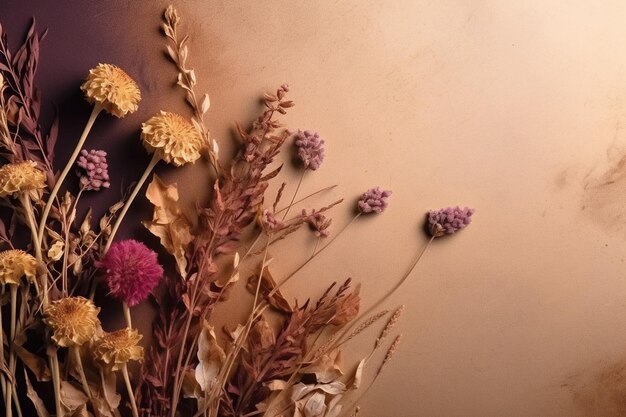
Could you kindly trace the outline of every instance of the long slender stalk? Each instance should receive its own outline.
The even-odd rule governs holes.
[[[132,328],[132,322],[131,318],[130,309],[127,303],[125,302],[123,302],[123,310],[128,329]]]
[[[279,282],[274,289],[271,290],[268,295],[268,298],[275,294],[277,291],[310,262],[327,248],[352,224],[361,216],[361,211],[354,216],[350,222],[345,225],[342,229],[329,240],[330,241],[312,255],[302,264]]]
[[[69,349],[74,357],[75,362],[76,360],[76,365],[80,378],[83,389],[88,396],[89,399],[92,400],[92,395],[85,375],[81,357],[80,352],[78,347],[73,347]]]
[[[16,322],[17,300],[17,285],[10,285],[11,310],[10,323],[10,334],[9,357],[9,370],[13,369],[15,360],[14,344],[16,333]],[[6,411],[6,416],[11,417],[12,415],[13,384],[9,383],[7,386]]]
[[[328,350],[332,351],[332,350],[346,341],[343,339],[348,332],[363,318],[368,316],[373,311],[384,302],[402,286],[404,282],[408,279],[415,268],[424,255],[436,236],[432,236],[428,242],[423,246],[403,277],[382,297],[354,320],[353,320],[351,325],[344,328],[337,338],[335,343],[331,345]]]
[[[131,406],[132,410],[133,417],[138,417],[138,411],[136,403],[135,398],[129,376],[126,362],[122,367],[122,371]]]
[[[284,221],[289,211],[292,207],[294,203],[295,199],[303,181],[305,174],[307,170],[305,169],[304,169],[300,177],[295,191],[289,204],[286,209],[284,214],[283,215],[282,220]]]
[[[107,241],[104,249],[104,253],[106,253],[110,247],[117,232],[127,212],[149,175],[152,171],[156,165],[161,159],[155,151],[152,158],[136,185],[131,194],[125,203],[123,208],[116,220],[114,224],[110,235]]]
[[[85,141],[98,115],[103,109],[101,105],[95,104],[81,136],[76,146],[65,167],[56,182],[54,187],[49,196],[39,224],[39,233],[35,245],[42,246],[43,238],[46,222],[53,203],[61,187],[63,182],[73,165],[80,152]]]
[[[5,404],[6,406],[6,378],[4,373],[0,372],[0,383]],[[0,363],[4,363],[5,359],[4,358],[4,338],[3,336],[4,332],[0,330]],[[0,307],[0,326],[2,323],[2,310]],[[4,291],[4,285],[3,287],[3,293]]]

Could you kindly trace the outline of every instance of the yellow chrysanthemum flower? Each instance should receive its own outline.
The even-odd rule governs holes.
[[[119,118],[123,117],[128,113],[134,113],[138,108],[138,104],[141,98],[141,93],[135,81],[125,72],[117,66],[109,64],[98,64],[95,68],[91,69],[87,78],[81,87],[88,102],[101,105],[106,112]]]
[[[37,168],[37,164],[33,161],[28,160],[23,162],[14,163],[10,163],[0,167],[0,197],[11,196],[17,193],[34,190],[42,190],[45,186],[45,174]]]
[[[100,322],[97,316],[100,310],[92,301],[82,297],[67,297],[59,300],[54,301],[49,305],[44,314],[44,322],[52,329],[52,338],[58,346],[65,347],[71,347],[80,346],[92,339],[97,329],[99,328]]]
[[[0,284],[19,285],[22,277],[32,280],[36,278],[37,261],[33,256],[21,250],[8,250],[0,252]]]
[[[187,163],[192,163],[200,158],[200,151],[203,145],[199,132],[189,120],[179,115],[167,112],[161,111],[141,125],[142,129],[141,138],[146,149],[151,153],[157,153],[165,162],[173,164],[177,166],[181,166]]]
[[[137,344],[143,338],[136,329],[125,328],[111,333],[106,333],[94,343],[94,347],[93,351],[95,359],[103,366],[109,368],[114,371],[122,369],[125,364],[132,360],[139,361],[143,361],[144,352],[142,347]]]

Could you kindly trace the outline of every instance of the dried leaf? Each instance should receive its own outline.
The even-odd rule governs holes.
[[[48,258],[54,261],[56,261],[60,260],[63,255],[64,244],[63,241],[58,240],[54,242],[54,243],[49,249],[47,254]]]
[[[201,113],[204,114],[209,110],[210,106],[210,102],[209,95],[205,93],[201,101]]]
[[[340,366],[341,362],[341,352],[338,348],[326,354],[322,355],[310,364],[302,369],[302,373],[311,374],[315,374],[318,383],[329,383],[336,380],[341,377],[343,373]]]
[[[51,380],[51,374],[45,360],[38,356],[28,351],[22,346],[14,345],[14,350],[17,355],[20,359],[30,370],[34,374],[36,378],[39,382]]]
[[[358,389],[360,386],[362,381],[362,377],[366,360],[367,359],[362,359],[359,363],[355,370],[355,371],[351,379],[350,388],[353,389]]]
[[[257,322],[254,325],[249,334],[248,341],[250,346],[253,346],[258,349],[263,350],[267,349],[271,347],[276,343],[276,339],[274,331],[270,325],[267,321],[264,316],[261,316]]]
[[[190,231],[190,223],[181,211],[178,204],[179,196],[176,184],[165,185],[157,175],[154,175],[154,179],[147,188],[146,195],[149,200],[154,206],[153,220],[141,222],[151,233],[160,238],[161,245],[175,258],[178,271],[184,277],[186,276],[187,262],[185,255],[186,249],[192,238]]]
[[[197,355],[199,362],[195,371],[195,377],[202,391],[206,392],[212,388],[217,381],[217,377],[225,359],[225,353],[217,343],[213,327],[206,321],[204,321],[198,343],[198,351]]]
[[[260,293],[263,297],[267,299],[268,303],[277,310],[285,313],[289,313],[293,312],[293,309],[289,303],[280,292],[280,290],[275,292],[268,300],[269,293],[276,287],[276,283],[273,278],[271,273],[267,267],[263,269]],[[251,294],[255,294],[258,282],[259,273],[249,276],[246,287]]]
[[[116,388],[117,380],[115,372],[107,371],[103,371],[101,374],[101,383],[102,391],[104,399],[110,408],[114,410],[118,408],[121,401],[121,396],[117,392]]]
[[[327,408],[325,403],[326,397],[323,393],[317,392],[309,397],[304,407],[304,417],[320,417],[324,416]]]
[[[61,381],[61,386],[60,397],[62,405],[72,412],[79,409],[87,403],[88,399],[87,395],[80,389],[75,387],[74,385],[66,381]]]
[[[34,389],[25,370],[25,378],[27,391],[26,393],[27,397],[31,400],[36,411],[38,417],[51,417],[45,406],[42,400]]]

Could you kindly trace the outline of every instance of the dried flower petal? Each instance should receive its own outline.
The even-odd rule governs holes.
[[[110,188],[107,159],[106,160],[107,153],[102,150],[92,150],[88,151],[83,149],[77,161],[77,165],[82,169],[76,171],[80,179],[80,185],[83,190],[91,190],[98,191],[102,188]]]
[[[35,258],[31,255],[21,250],[15,250],[0,251],[0,284],[19,285],[22,277],[32,280],[36,278],[37,263]]]
[[[136,329],[124,328],[124,329],[109,333],[106,333],[94,343],[93,351],[94,357],[99,364],[113,371],[119,370],[127,363],[132,360],[137,361],[142,361],[144,356],[144,349],[138,344],[142,337]]]
[[[363,193],[358,202],[358,209],[361,213],[365,214],[372,213],[381,213],[387,208],[388,204],[387,199],[393,192],[386,190],[382,190],[378,187],[370,189],[364,193]]]
[[[332,219],[327,217],[321,212],[319,212],[314,209],[311,210],[311,213],[307,213],[307,211],[303,209],[302,212],[302,216],[308,224],[310,228],[314,231],[317,237],[325,238],[329,236],[330,232],[329,228],[332,222]]]
[[[474,209],[466,207],[462,208],[458,207],[449,207],[434,211],[430,211],[428,214],[428,225],[430,234],[435,237],[440,237],[446,234],[453,234],[464,228],[471,223],[471,217],[475,211]]]
[[[130,76],[117,66],[109,64],[98,64],[96,67],[90,70],[86,80],[81,87],[86,99],[89,103],[101,105],[106,112],[119,118],[123,118],[126,114],[135,112],[138,108],[138,104],[141,98],[141,93],[136,83]]]
[[[134,306],[144,300],[156,286],[163,276],[163,267],[158,263],[157,254],[142,243],[134,240],[123,240],[112,245],[106,254],[100,261],[96,262],[96,266],[104,271],[104,280],[109,290],[109,294],[115,298],[125,302],[130,306]]]
[[[58,346],[65,347],[81,346],[92,338],[99,327],[100,322],[97,316],[100,310],[92,301],[82,297],[67,297],[51,303],[44,313],[44,321],[52,330],[52,338]]]
[[[324,159],[324,140],[320,140],[318,132],[304,131],[298,130],[295,134],[295,145],[298,151],[297,155],[306,169],[317,170],[321,165]]]
[[[142,130],[141,137],[144,147],[151,153],[156,152],[165,162],[173,164],[177,166],[181,166],[187,163],[193,163],[200,158],[200,151],[203,145],[201,137],[198,131],[189,120],[179,115],[167,112],[162,111],[142,124]]]
[[[266,232],[274,232],[282,229],[285,227],[285,223],[278,218],[274,212],[267,209],[262,211],[262,216],[260,217],[259,222]]]
[[[45,186],[45,174],[37,168],[37,164],[33,161],[28,160],[23,162],[13,163],[6,164],[0,168],[0,197],[7,196],[26,191],[37,190],[42,190]]]

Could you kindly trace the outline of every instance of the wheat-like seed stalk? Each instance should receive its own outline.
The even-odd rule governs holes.
[[[380,335],[376,340],[374,349],[376,349],[382,344],[389,334],[395,325],[399,320],[406,306],[401,305],[394,313],[390,318],[382,331]]]
[[[402,337],[402,334],[398,334],[391,345],[388,350],[378,370],[376,376],[380,375],[382,371],[384,368],[392,358],[399,344]]]
[[[369,318],[358,326],[351,332],[343,343],[347,342],[359,334],[379,320],[386,315],[390,311],[385,309],[374,315],[369,317]]]

